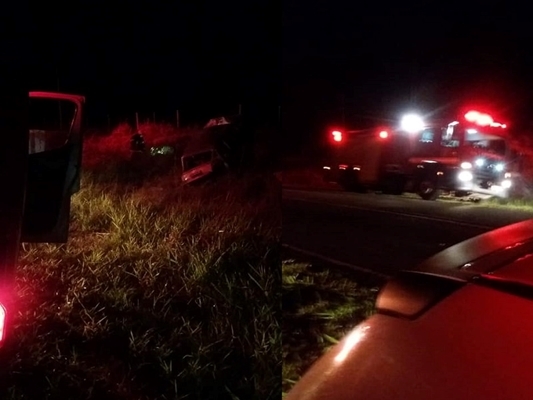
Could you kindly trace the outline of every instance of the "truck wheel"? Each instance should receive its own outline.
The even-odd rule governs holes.
[[[435,200],[439,197],[440,193],[440,189],[439,189],[434,181],[426,180],[419,183],[417,193],[422,199],[427,200]]]

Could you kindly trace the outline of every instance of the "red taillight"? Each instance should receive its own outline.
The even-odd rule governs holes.
[[[5,307],[1,304],[0,305],[0,342],[2,342],[4,338],[5,331],[6,311]]]
[[[388,132],[384,130],[380,132],[379,135],[380,138],[385,139],[388,137]]]
[[[333,140],[337,142],[343,141],[342,140],[342,132],[337,130],[333,131],[332,130]]]

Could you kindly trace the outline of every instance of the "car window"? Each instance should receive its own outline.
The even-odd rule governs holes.
[[[425,128],[418,137],[418,139],[415,144],[413,154],[415,156],[438,156],[439,154],[441,141],[440,134],[440,129],[430,128]]]
[[[61,147],[67,142],[72,128],[72,124],[76,115],[76,105],[70,101],[41,98],[29,98],[29,142],[29,153],[31,154],[56,149]]]
[[[207,151],[203,152],[190,156],[184,157],[183,162],[183,169],[186,171],[211,161],[213,156],[211,149],[210,151]]]

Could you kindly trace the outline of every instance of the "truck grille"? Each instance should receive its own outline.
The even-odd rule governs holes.
[[[503,173],[503,171],[498,171],[495,169],[496,163],[492,163],[482,166],[475,166],[473,171],[475,179],[479,181],[494,181],[498,179]]]

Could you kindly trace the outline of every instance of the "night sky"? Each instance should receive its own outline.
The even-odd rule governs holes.
[[[433,1],[430,8],[410,8],[404,1],[394,9],[387,2],[377,2],[364,6],[359,2],[344,2],[320,1],[307,8],[286,5],[284,16],[283,82],[284,128],[303,138],[324,133],[324,128],[332,123],[342,123],[342,107],[344,103],[344,119],[349,126],[369,125],[380,120],[397,120],[403,112],[413,110],[443,118],[466,104],[483,107],[499,119],[522,126],[533,119],[533,30],[527,13],[516,10],[508,12],[501,7],[489,7],[490,2],[480,3],[470,9],[467,1],[460,4],[447,3],[438,10]]]
[[[30,87],[36,90],[59,90],[87,95],[88,125],[106,124],[108,114],[114,122],[126,118],[133,119],[136,110],[146,119],[155,111],[156,117],[172,121],[178,108],[184,123],[204,120],[215,115],[237,112],[239,103],[243,104],[243,112],[256,115],[258,119],[276,121],[281,104],[283,136],[298,142],[312,142],[328,125],[342,122],[343,116],[347,124],[355,127],[384,120],[397,120],[403,112],[412,110],[443,117],[465,103],[482,106],[504,122],[520,127],[533,120],[533,31],[527,10],[505,10],[502,5],[490,6],[490,2],[449,3],[437,6],[431,1],[425,8],[402,2],[393,7],[390,2],[304,1],[196,2],[161,1],[141,2],[106,2],[99,0],[66,2],[59,7],[52,2],[35,2],[32,7],[33,22],[26,27],[32,36],[33,56]]]
[[[266,1],[243,2],[113,1],[75,1],[63,3],[59,8],[48,2],[36,2],[32,7],[34,22],[32,27],[34,68],[30,77],[30,87],[35,90],[58,90],[83,94],[87,97],[88,125],[106,122],[108,113],[113,120],[128,117],[132,119],[136,111],[148,119],[154,111],[157,118],[173,119],[178,108],[183,123],[227,113],[237,113],[240,102],[244,112],[255,113],[260,118],[277,118],[279,103],[280,6]],[[279,21],[277,27],[264,15],[272,15],[274,21]]]

